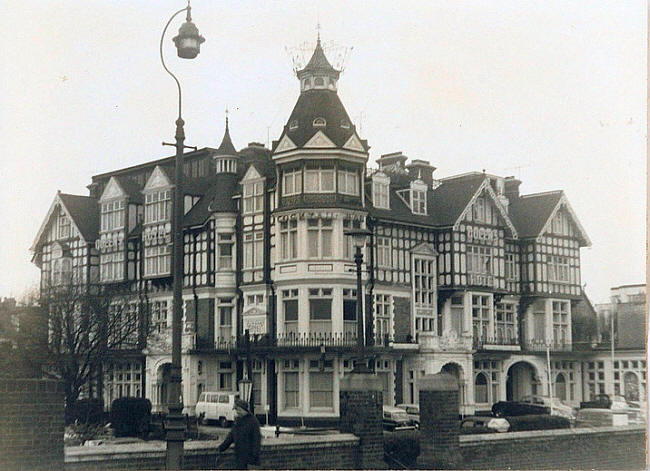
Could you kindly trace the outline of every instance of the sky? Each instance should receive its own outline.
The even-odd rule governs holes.
[[[582,280],[592,302],[606,302],[611,286],[646,282],[646,159],[647,6],[645,1],[338,1],[295,1],[193,0],[192,11],[195,23],[206,40],[196,61],[177,59],[171,39],[182,22],[180,16],[172,23],[164,42],[165,60],[181,81],[187,146],[218,147],[224,131],[224,109],[229,108],[231,134],[236,147],[277,139],[299,95],[299,84],[292,70],[291,56],[316,40],[317,23],[330,55],[348,49],[338,92],[361,137],[369,141],[371,162],[386,152],[402,151],[411,158],[425,159],[436,167],[435,178],[477,170],[522,179],[522,194],[563,189],[593,244],[582,250]],[[5,0],[0,26],[5,38],[0,44],[0,131],[3,137],[0,147],[0,220],[0,296],[19,296],[39,281],[38,269],[31,263],[30,247],[57,191],[85,195],[92,175],[169,156],[173,150],[160,144],[173,141],[177,104],[176,86],[160,65],[158,48],[162,29],[171,15],[186,5],[182,0],[81,1]]]

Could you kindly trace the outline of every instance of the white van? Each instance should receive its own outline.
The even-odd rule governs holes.
[[[239,397],[239,392],[203,392],[200,396],[195,408],[199,423],[203,423],[208,420],[216,420],[222,428],[231,425],[235,418],[235,414],[234,407],[235,399]]]

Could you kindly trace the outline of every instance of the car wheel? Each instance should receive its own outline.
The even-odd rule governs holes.
[[[225,428],[226,427],[228,422],[227,421],[225,417],[221,417],[219,420],[219,426],[223,428]]]

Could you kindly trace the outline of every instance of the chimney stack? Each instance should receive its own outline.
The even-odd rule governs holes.
[[[511,201],[515,199],[519,198],[519,187],[522,182],[513,176],[505,177],[504,193],[507,198]]]
[[[388,167],[398,168],[401,170],[405,170],[405,163],[409,158],[400,151],[387,154],[383,154],[377,161],[378,162],[380,171],[393,171]]]
[[[433,185],[433,172],[437,169],[426,161],[417,159],[414,159],[406,168],[408,169],[409,175],[412,180],[419,179],[425,182],[430,189]]]

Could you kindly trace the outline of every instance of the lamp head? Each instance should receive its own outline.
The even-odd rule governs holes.
[[[355,247],[362,247],[366,244],[367,239],[372,233],[366,229],[352,229],[344,231],[344,235],[352,237],[353,243]]]
[[[191,19],[191,9],[188,5],[186,22],[181,25],[178,35],[172,39],[176,46],[178,56],[185,59],[193,59],[200,53],[200,46],[205,40],[199,33],[198,29]]]

